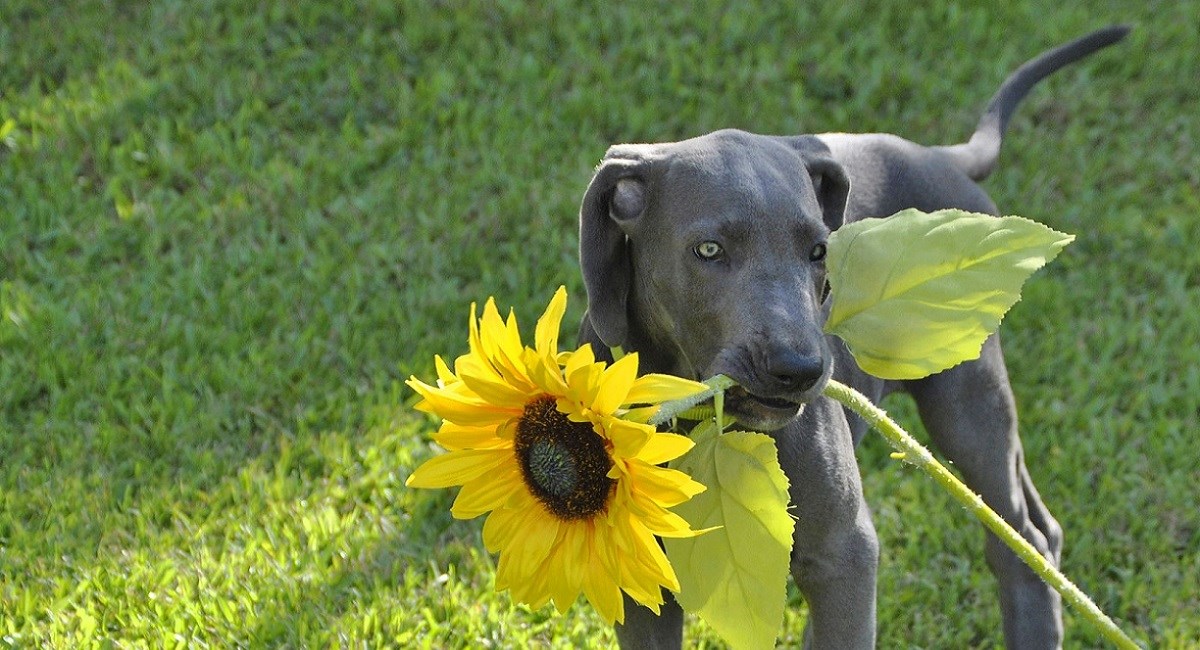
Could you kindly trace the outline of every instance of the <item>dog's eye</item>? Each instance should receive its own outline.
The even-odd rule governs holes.
[[[701,259],[709,261],[719,259],[725,254],[722,246],[716,242],[712,241],[705,241],[698,244],[694,247],[694,253]]]
[[[825,243],[818,243],[810,250],[810,260],[815,262],[823,260],[825,258],[827,251],[827,247]]]

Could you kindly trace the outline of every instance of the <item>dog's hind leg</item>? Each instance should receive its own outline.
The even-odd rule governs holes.
[[[1056,567],[1061,564],[1061,553],[1063,542],[1063,533],[1060,524],[1052,516],[1043,502],[1032,480],[1024,463],[1023,450],[1018,455],[1017,467],[1022,479],[1022,484],[1031,520],[1037,529],[1041,531],[1046,538],[1049,548],[1049,555]]]
[[[1062,530],[1044,506],[1026,471],[1017,428],[1016,409],[997,336],[987,340],[980,359],[905,386],[917,401],[921,417],[937,448],[958,468],[968,486],[1046,557],[1057,564],[1062,542]],[[990,569],[998,580],[1007,648],[1027,649],[1060,647],[1062,635],[1061,598],[1000,540],[988,532],[985,553]]]

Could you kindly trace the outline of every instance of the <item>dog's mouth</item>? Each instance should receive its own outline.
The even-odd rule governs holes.
[[[762,397],[751,393],[741,386],[735,386],[728,391],[729,397],[740,400],[749,400],[766,407],[770,409],[781,410],[796,409],[799,405],[798,403],[781,398]]]
[[[725,393],[725,402],[729,411],[742,425],[758,430],[768,431],[781,428],[801,413],[804,404],[784,398],[760,396],[750,392],[740,385],[731,388]]]

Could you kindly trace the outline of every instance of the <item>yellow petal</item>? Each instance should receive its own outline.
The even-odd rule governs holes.
[[[548,515],[540,504],[524,489],[518,489],[512,494],[507,507],[493,510],[483,526],[484,542],[489,551],[500,553],[495,576],[495,588],[497,592],[509,589],[515,601],[527,603],[535,609],[544,606],[550,597],[546,556],[558,537],[558,521]]]
[[[499,371],[495,369],[492,359],[495,353],[494,346],[490,341],[485,339],[482,329],[482,319],[477,317],[477,304],[472,301],[469,325],[469,354],[458,358],[456,365],[467,359],[473,359],[489,368],[499,376]],[[491,304],[494,310],[494,299],[490,297],[485,304]]]
[[[405,485],[409,487],[426,488],[441,488],[461,485],[495,469],[506,462],[512,462],[513,454],[508,450],[465,450],[450,452],[430,459],[419,467],[407,478]]]
[[[577,350],[573,352],[565,353],[566,359],[563,363],[564,367],[564,375],[569,376],[579,369],[595,363],[594,354],[590,344],[585,344]]]
[[[410,374],[410,378],[404,382],[407,385],[420,395],[424,395],[428,391],[436,391],[441,390],[437,387],[428,385]],[[422,398],[414,407],[418,410],[427,413],[434,413],[433,407],[426,399]]]
[[[606,418],[602,423],[603,432],[614,444],[613,455],[617,457],[628,458],[637,456],[655,433],[654,428],[648,425],[626,421],[618,418]]]
[[[496,436],[505,442],[508,447],[513,446],[519,423],[518,419],[512,419],[496,428]]]
[[[479,329],[479,322],[476,315],[476,303],[472,302],[470,308],[470,314],[468,326],[469,330],[468,342],[471,355],[486,359],[487,355],[484,349]]]
[[[459,519],[470,519],[503,506],[510,498],[514,490],[524,489],[519,469],[515,463],[506,465],[464,484],[451,509],[452,516]]]
[[[528,369],[523,362],[525,352],[530,349],[522,344],[515,314],[511,310],[505,324],[506,340],[512,344],[505,346],[503,359],[508,367],[514,371],[513,380],[522,379],[527,385],[529,382]]]
[[[514,589],[514,598],[516,598],[515,589],[521,585],[523,581],[519,576],[515,576],[512,568],[514,564],[512,555],[501,552],[497,561],[495,576],[495,587],[496,591],[501,591],[505,589]]]
[[[680,516],[660,506],[653,506],[646,508],[638,508],[637,520],[656,536],[666,538],[683,538],[696,537],[715,528],[706,529],[699,531],[692,529],[689,523]]]
[[[637,454],[636,458],[651,465],[657,465],[674,459],[684,454],[694,446],[694,442],[686,436],[669,433],[654,433]]]
[[[517,330],[515,317],[510,314],[510,324],[506,325],[496,308],[494,299],[490,298],[485,305],[483,316],[480,323],[482,342],[487,358],[509,383],[528,382],[527,376],[521,364],[521,359],[523,350]]]
[[[542,570],[534,572],[532,576],[522,582],[512,586],[512,596],[515,601],[525,603],[535,610],[545,606],[549,600],[551,595],[549,587],[549,571]]]
[[[632,515],[624,504],[628,502],[628,498],[620,499],[620,490],[618,490],[618,497],[609,507],[609,516],[606,523],[612,532],[610,538],[613,550],[617,558],[623,560],[635,551],[628,531],[628,520]],[[618,570],[622,562],[617,562]]]
[[[628,578],[623,576],[622,585],[622,590],[626,592],[634,601],[648,608],[658,616],[661,612],[660,608],[664,601],[661,595],[662,591],[660,585],[646,585],[633,582]]]
[[[515,534],[523,523],[528,510],[504,508],[495,510],[486,519],[483,528],[483,539],[488,552],[496,553],[510,545]]]
[[[705,486],[693,480],[685,473],[673,469],[657,467],[635,459],[627,464],[633,486],[633,493],[640,504],[642,500],[651,501],[660,506],[670,507],[688,500],[693,496],[705,490]]]
[[[560,613],[565,613],[576,600],[582,588],[582,570],[577,564],[584,560],[577,551],[582,540],[578,527],[566,524],[560,545],[555,550],[547,571],[550,591],[556,607]]]
[[[480,330],[485,349],[490,355],[495,348],[505,345],[507,335],[503,319],[499,313],[494,297],[489,297],[486,302],[480,322]]]
[[[523,526],[517,531],[508,547],[501,552],[512,554],[514,564],[513,568],[517,576],[525,579],[532,575],[541,567],[559,536],[559,520],[543,510],[540,505],[535,508],[531,508]]]
[[[568,397],[584,405],[592,405],[595,401],[596,394],[599,389],[599,380],[603,372],[604,364],[596,362],[590,344],[586,344],[572,354],[565,365],[563,373],[566,378],[569,389]]]
[[[549,394],[556,395],[565,395],[568,389],[567,385],[563,377],[561,369],[557,362],[552,358],[547,359],[539,356],[535,351],[526,349],[524,356],[524,361],[529,373],[529,377],[537,388]]]
[[[558,338],[561,326],[561,321],[565,311],[567,299],[566,291],[564,286],[560,286],[554,295],[543,314],[537,323],[535,330],[535,346],[539,355],[552,360],[558,351]]]
[[[567,530],[559,552],[564,564],[564,570],[568,583],[574,590],[576,595],[581,590],[585,573],[589,570],[596,558],[591,557],[588,539],[594,535],[594,524],[590,521],[562,525]],[[571,596],[573,602],[576,596]]]
[[[457,382],[458,378],[451,371],[441,356],[435,354],[435,365],[439,381],[439,385],[444,386]]]
[[[608,580],[616,580],[618,575],[617,568],[617,548],[615,543],[613,527],[603,518],[598,517],[592,520],[593,532],[589,537],[590,551],[594,569],[606,575]]]
[[[626,492],[628,488],[628,481],[626,480],[628,473],[627,466],[628,460],[621,457],[614,457],[612,465],[606,475],[609,478],[619,481],[619,486],[624,484]]]
[[[433,437],[437,443],[448,450],[475,449],[487,449],[512,448],[513,442],[511,436],[506,439],[500,435],[506,425],[477,427],[458,425],[449,421],[443,421],[442,425]]]
[[[455,362],[455,374],[459,376],[470,373],[483,378],[492,381],[500,382],[504,381],[504,377],[492,364],[489,358],[485,356],[471,353],[463,355],[457,358]]]
[[[642,526],[639,520],[631,519],[632,536],[639,549],[639,557],[644,561],[648,560],[655,569],[661,579],[660,583],[673,591],[679,591],[680,587],[674,571],[658,542],[646,527]]]
[[[486,407],[494,407],[499,405],[491,404],[468,385],[468,384],[460,380],[440,388],[436,389],[438,394],[445,398],[450,399],[469,404]]]
[[[623,601],[620,590],[616,582],[594,569],[587,572],[583,586],[584,592],[589,601],[607,624],[611,625],[615,622],[623,624],[624,618]]]
[[[506,340],[514,342],[518,348],[522,345],[518,326],[514,310],[510,308],[509,314],[505,322]]]
[[[570,421],[582,423],[591,423],[591,419],[588,412],[579,404],[574,400],[569,397],[561,397],[556,399],[556,409],[567,416]]]
[[[645,480],[638,481],[635,474],[646,474],[644,465],[637,461],[631,461],[625,464],[631,468],[636,465],[642,465],[640,470],[631,469],[626,480],[621,481],[612,501],[616,504],[644,527],[661,536],[668,537],[691,537],[713,529],[694,531],[686,520],[669,511],[644,489],[647,485]],[[680,497],[684,493],[699,490],[703,491],[704,486],[687,478],[684,485],[663,496],[669,501]],[[654,467],[661,471],[671,472],[675,471]],[[631,553],[631,549],[624,548],[622,552]],[[616,519],[615,522],[619,523],[624,520]]]
[[[621,557],[620,571],[620,586],[634,600],[658,613],[659,607],[663,602],[662,589],[664,578],[657,562],[650,557],[643,544],[635,540],[636,535],[633,529],[633,520],[628,517],[625,522],[616,527],[617,537],[627,549]]]
[[[431,411],[441,418],[463,426],[499,426],[511,419],[520,417],[524,410],[519,408],[494,406],[483,403],[465,402],[443,394],[428,394],[423,396]]]
[[[594,519],[592,532],[588,537],[590,561],[584,574],[583,590],[585,595],[605,621],[610,625],[614,622],[623,622],[624,617],[623,601],[618,583],[620,576],[615,555],[615,545],[612,539],[613,529],[600,519]]]
[[[444,383],[439,379],[438,386],[432,386],[423,382],[419,382],[424,390],[437,392],[439,394],[453,397],[464,401],[475,402],[482,402],[482,400],[467,386],[460,381],[456,376],[454,382]]]
[[[659,403],[670,400],[679,399],[690,396],[708,389],[708,387],[702,383],[669,375],[659,374],[647,374],[637,379],[627,395],[627,404]]]
[[[459,373],[460,379],[476,394],[485,401],[492,405],[505,408],[518,408],[522,409],[532,396],[529,389],[503,382],[490,379],[483,375],[464,370]]]
[[[514,417],[519,417],[523,412],[523,408],[493,406],[481,400],[468,398],[452,388],[438,389],[423,383],[414,377],[405,382],[424,398],[422,410],[433,413],[442,418],[463,426],[496,426]]]
[[[600,380],[600,385],[591,408],[599,413],[610,415],[614,413],[620,405],[627,403],[627,396],[636,379],[638,364],[638,357],[636,353],[630,353],[615,362],[604,371]]]

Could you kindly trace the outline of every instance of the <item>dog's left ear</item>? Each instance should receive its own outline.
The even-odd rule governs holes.
[[[833,159],[829,150],[822,142],[812,136],[786,137],[789,144],[796,149],[809,173],[817,200],[822,210],[824,222],[831,231],[836,230],[842,225],[850,186],[848,177],[842,165]]]

